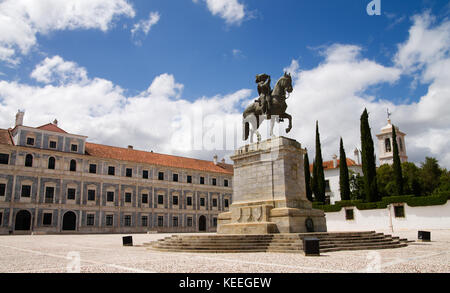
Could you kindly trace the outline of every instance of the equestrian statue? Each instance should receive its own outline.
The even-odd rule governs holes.
[[[286,113],[287,105],[285,100],[289,98],[289,94],[293,91],[291,75],[286,73],[277,82],[273,90],[271,90],[271,79],[269,75],[265,74],[260,74],[256,76],[256,80],[259,98],[246,108],[243,114],[243,138],[245,142],[250,136],[250,143],[253,143],[253,134],[256,134],[259,142],[261,140],[261,136],[258,131],[258,129],[264,120],[270,120],[270,135],[273,136],[273,129],[275,122],[283,122],[286,117],[289,121],[289,125],[286,129],[286,133],[289,133],[292,128],[292,116]]]

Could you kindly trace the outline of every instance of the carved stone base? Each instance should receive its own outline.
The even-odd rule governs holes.
[[[306,199],[305,182],[303,171],[303,156],[305,152],[297,141],[283,137],[279,137],[261,142],[247,145],[237,150],[235,155],[231,158],[234,162],[233,197],[233,203],[230,207],[230,211],[219,215],[218,222],[218,234],[253,234],[286,233],[327,232],[325,216],[324,211],[312,209],[312,204]]]

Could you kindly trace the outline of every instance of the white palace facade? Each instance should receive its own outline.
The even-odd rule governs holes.
[[[57,121],[38,127],[23,126],[24,113],[19,111],[16,116],[15,128],[0,129],[0,234],[47,233],[134,233],[157,232],[216,232],[218,214],[228,210],[232,199],[233,166],[223,162],[200,160],[136,150],[131,146],[122,148],[86,142],[87,137],[68,133],[58,127]]]

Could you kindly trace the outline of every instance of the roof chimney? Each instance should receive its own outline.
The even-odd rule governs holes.
[[[20,110],[19,109],[16,115],[15,126],[22,126],[23,124],[24,116],[25,112]]]
[[[225,164],[225,159],[224,157],[221,161],[222,164]]]
[[[53,122],[54,125],[57,126],[58,126],[58,120],[55,118]]]
[[[360,160],[359,151],[356,147],[354,151],[355,160],[357,164],[358,165],[362,164],[360,162]]]
[[[333,168],[337,168],[338,164],[337,160],[337,156],[335,153],[333,156]]]
[[[135,148],[131,145],[128,145],[128,149],[132,149],[131,150]]]
[[[217,165],[218,163],[218,156],[216,155],[214,155],[213,160],[214,164]]]

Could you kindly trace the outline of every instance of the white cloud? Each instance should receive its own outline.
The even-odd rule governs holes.
[[[30,76],[36,80],[43,83],[50,83],[57,82],[61,84],[66,83],[84,83],[88,81],[87,73],[85,69],[79,66],[73,62],[65,61],[59,56],[55,56],[51,58],[47,58],[39,64],[36,67]]]
[[[227,24],[231,25],[235,24],[236,25],[240,25],[244,19],[246,15],[245,9],[244,5],[237,0],[204,0],[206,3],[209,10],[214,16],[218,15],[219,16],[226,21]],[[198,0],[193,0],[194,3],[198,3]]]
[[[125,0],[48,0],[44,1],[28,0],[5,0],[0,3],[0,60],[13,64],[17,64],[19,62],[16,56],[19,52],[26,55],[37,43],[36,39],[38,34],[47,34],[53,31],[62,30],[89,29],[98,29],[102,31],[107,31],[111,26],[115,18],[122,15],[130,17],[134,17],[135,13],[133,7]]]
[[[144,19],[135,24],[131,30],[132,36],[135,40],[136,45],[141,43],[140,39],[146,36],[147,36],[151,29],[151,27],[158,23],[160,19],[160,14],[157,12],[150,12],[149,17],[148,19]]]
[[[211,159],[214,153],[224,156],[226,152],[223,145],[217,150],[205,151],[206,144],[202,143],[204,133],[220,124],[227,125],[239,132],[241,115],[238,109],[242,101],[250,97],[251,90],[241,90],[226,96],[202,97],[192,102],[181,98],[183,85],[176,82],[173,75],[165,73],[154,78],[148,89],[134,96],[127,96],[122,88],[103,78],[88,78],[85,69],[72,62],[66,61],[57,55],[38,64],[32,74],[33,78],[46,83],[53,83],[40,86],[32,86],[16,82],[0,81],[0,127],[7,128],[12,126],[16,109],[25,109],[25,125],[38,126],[58,118],[60,126],[67,131],[88,136],[90,141],[118,146],[134,145],[136,149],[151,150],[159,152],[181,154]],[[203,125],[202,117],[213,117],[213,119]],[[200,120],[194,127],[193,122]],[[196,132],[200,126],[200,133]]]

